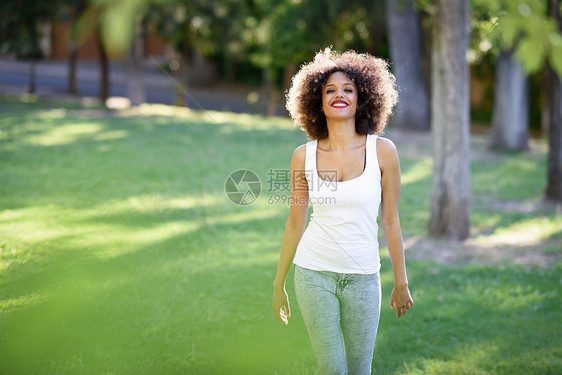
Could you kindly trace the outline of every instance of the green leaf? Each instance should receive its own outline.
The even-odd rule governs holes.
[[[114,54],[118,56],[126,53],[130,47],[133,36],[134,19],[132,14],[126,12],[122,12],[121,9],[112,9],[106,13],[106,14],[102,21],[103,23],[103,37],[105,46],[110,54]]]
[[[518,19],[509,15],[507,15],[498,19],[498,29],[500,30],[501,38],[504,49],[510,49],[514,45],[516,37],[517,37],[521,30],[521,26]]]
[[[524,38],[518,45],[516,49],[516,55],[522,63],[524,68],[527,72],[532,73],[537,71],[541,68],[546,51],[544,43],[538,42],[533,38]]]

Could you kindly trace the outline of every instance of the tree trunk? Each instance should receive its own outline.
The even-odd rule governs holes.
[[[191,71],[189,75],[189,83],[193,86],[208,86],[214,84],[217,78],[217,71],[216,66],[208,57],[204,55],[195,48],[189,49],[190,55],[190,63]],[[232,73],[228,73],[223,77],[224,81],[231,81],[234,77],[233,73],[237,70],[237,63],[227,57],[224,64],[229,65],[225,71],[231,70]],[[225,63],[230,61],[230,65]],[[227,76],[231,74],[231,77]]]
[[[548,165],[548,172],[546,194],[546,198],[558,202],[562,202],[562,77],[558,75],[548,64],[547,67],[548,77],[547,81],[548,103],[549,110],[548,113],[548,128],[549,142]],[[554,0],[551,4],[551,16],[557,21],[559,30],[562,30],[562,16],[560,10],[560,0]]]
[[[191,47],[189,43],[183,42],[180,50],[176,52],[179,65],[175,72],[176,91],[177,95],[176,99],[175,104],[182,107],[187,107],[189,103],[188,97],[188,93],[187,89],[189,72],[191,57]],[[201,107],[196,109],[202,109]]]
[[[548,93],[547,89],[549,76],[548,69],[545,69],[542,75],[541,90],[540,96],[541,116],[540,114],[541,120],[541,133],[545,138],[548,137],[548,133],[549,125],[548,123],[549,119]]]
[[[283,74],[283,92],[287,92],[292,84],[292,80],[293,76],[297,73],[298,69],[298,67],[296,63],[292,62],[285,66]],[[282,111],[285,115],[288,115],[289,113],[285,107],[285,105],[284,104]]]
[[[78,94],[77,76],[76,71],[77,71],[78,49],[78,44],[74,37],[75,36],[71,36],[70,47],[69,62],[68,93],[74,94]]]
[[[143,56],[142,47],[142,38],[140,26],[140,20],[136,20],[134,26],[134,31],[130,50],[125,61],[125,80],[126,94],[133,106],[137,106],[145,102],[145,90],[142,71],[142,60]]]
[[[291,62],[286,65],[284,69],[283,83],[284,91],[289,90],[289,89],[291,85],[293,76],[297,73],[298,69],[297,64],[293,62]]]
[[[86,8],[86,2],[82,0],[77,3],[73,12],[73,17],[70,31],[69,50],[69,65],[68,88],[68,92],[72,94],[77,94],[79,90],[78,91],[77,70],[77,66],[79,53],[78,26],[78,21]]]
[[[72,13],[72,22],[70,32],[70,41],[69,45],[70,53],[68,57],[68,92],[71,94],[78,94],[78,79],[76,75],[76,71],[78,68],[78,56],[80,45],[78,27],[78,22],[83,13],[85,12],[88,5],[86,0],[78,0],[74,6],[74,9]]]
[[[101,27],[99,24],[97,27],[97,34],[98,44],[100,59],[100,99],[103,105],[104,105],[109,96],[109,63],[107,54],[105,48],[101,31]]]
[[[464,239],[469,236],[470,218],[470,169],[469,146],[469,68],[466,58],[470,35],[470,17],[469,2],[465,0],[437,0],[432,33],[432,91],[432,117],[431,121],[434,159],[431,217],[429,227],[430,234],[438,236],[444,235],[458,239]]]
[[[265,107],[265,116],[274,116],[277,110],[277,106],[279,98],[279,95],[275,86],[275,78],[273,73],[273,69],[270,65],[262,69],[263,76],[262,83]]]
[[[528,149],[529,122],[529,109],[528,76],[523,70],[521,62],[517,59],[512,51],[507,51],[501,50],[496,61],[494,103],[492,121],[492,135],[491,148],[515,151],[524,151]]]
[[[562,78],[556,74],[552,68],[547,66],[549,78],[547,82],[548,88],[548,94],[549,108],[548,115],[549,119],[548,140],[549,147],[548,160],[548,173],[546,193],[546,198],[553,201],[562,202]]]
[[[30,60],[29,80],[28,93],[31,94],[36,94],[36,64],[37,58],[39,54],[39,37],[37,32],[36,25],[32,22],[28,22],[27,27],[31,43]]]
[[[28,93],[31,94],[35,94],[36,92],[36,58],[34,54],[31,58],[30,62],[29,79]]]
[[[187,97],[186,81],[186,77],[187,63],[183,57],[183,55],[180,51],[177,55],[178,66],[176,70],[174,70],[175,85],[176,97],[174,103],[175,105],[183,107],[187,107],[188,102]]]
[[[428,130],[430,126],[430,111],[427,84],[424,73],[424,69],[421,27],[418,14],[414,9],[414,0],[386,0],[388,25],[388,32],[393,73],[396,77],[400,98],[391,123],[397,127],[416,130]]]

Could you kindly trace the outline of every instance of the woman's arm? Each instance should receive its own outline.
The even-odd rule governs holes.
[[[397,151],[395,146],[392,141],[384,138],[378,138],[377,143],[377,151],[381,173],[382,200],[381,205],[381,221],[387,242],[393,269],[395,282],[393,290],[391,294],[391,308],[396,307],[398,317],[404,314],[413,305],[413,301],[410,295],[406,271],[403,241],[398,210],[398,205],[400,193],[400,165]]]
[[[273,285],[273,297],[272,308],[277,319],[287,325],[290,314],[290,310],[288,298],[285,288],[285,282],[296,252],[297,246],[305,229],[307,216],[309,199],[308,194],[308,185],[305,176],[305,164],[306,146],[302,145],[294,150],[291,162],[291,189],[290,210],[288,219],[286,223],[277,272]]]

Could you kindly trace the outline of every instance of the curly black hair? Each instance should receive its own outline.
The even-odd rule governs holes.
[[[322,110],[322,89],[332,73],[340,71],[346,74],[356,85],[358,97],[355,126],[357,134],[369,134],[380,133],[384,129],[398,99],[395,76],[389,70],[388,63],[384,60],[365,53],[360,53],[350,50],[341,54],[328,48],[317,53],[312,61],[303,65],[292,80],[292,84],[286,95],[286,107],[297,126],[306,132],[309,139],[321,139],[328,136],[326,118]]]

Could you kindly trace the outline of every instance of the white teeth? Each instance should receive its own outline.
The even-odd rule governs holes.
[[[338,104],[334,104],[331,106],[341,108],[347,107],[347,104],[339,103]]]

